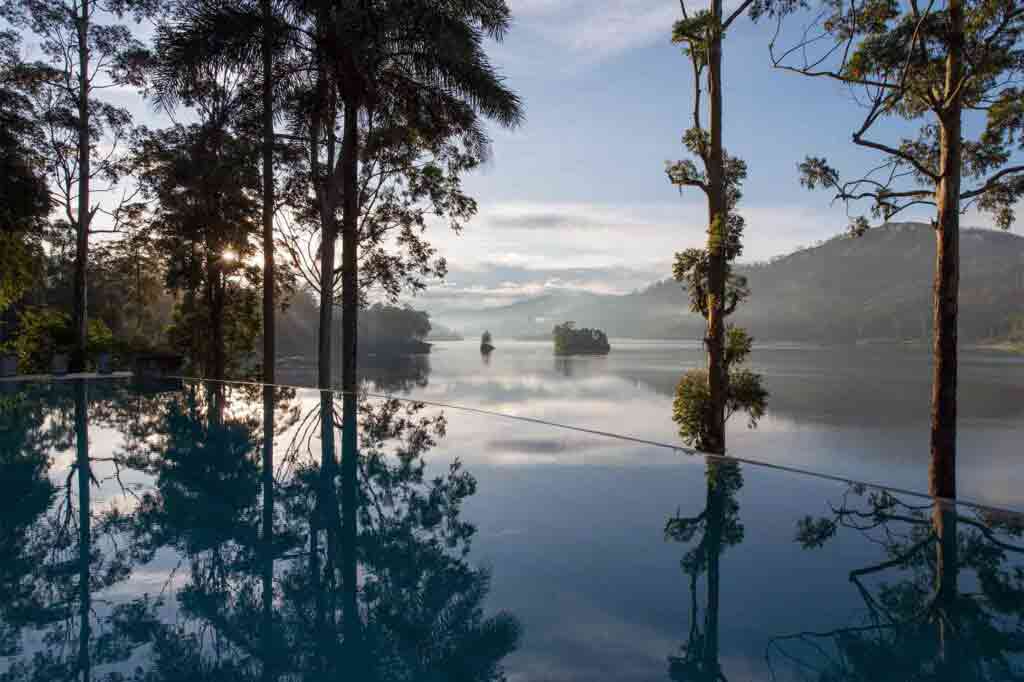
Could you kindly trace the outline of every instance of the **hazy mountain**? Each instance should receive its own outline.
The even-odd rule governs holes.
[[[916,223],[896,223],[872,230],[860,238],[840,236],[818,245],[760,264],[739,266],[737,270],[749,278],[752,295],[732,319],[746,326],[757,338],[849,343],[861,339],[924,339],[930,334],[931,286],[934,255],[934,234],[930,226]],[[557,289],[507,305],[460,313],[458,320],[442,320],[467,335],[488,329],[497,336],[548,335],[554,324],[571,319],[584,326],[601,328],[611,336],[659,338],[694,337],[701,335],[704,323],[697,315],[686,312],[687,302],[680,285],[668,279],[631,294],[609,295]],[[965,228],[961,234],[961,337],[969,341],[998,336],[1006,332],[1010,315],[1024,312],[1024,238],[1013,233]]]

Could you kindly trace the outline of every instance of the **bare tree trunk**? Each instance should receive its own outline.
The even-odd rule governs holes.
[[[85,381],[77,380],[74,387],[75,403],[76,464],[78,481],[79,525],[78,561],[79,565],[79,646],[77,667],[79,675],[75,677],[83,682],[88,682],[91,678],[91,661],[89,647],[91,636],[91,597],[90,574],[91,544],[91,468],[89,456],[88,429],[88,408],[87,387]]]
[[[224,277],[220,261],[219,251],[208,241],[206,245],[206,253],[205,294],[207,314],[207,325],[210,335],[205,352],[203,374],[206,379],[220,380],[224,378],[225,370],[225,358],[223,324],[224,300]]]
[[[271,31],[272,25],[272,9],[270,0],[261,0],[263,25],[262,48],[262,63],[263,77],[262,90],[263,122],[263,195],[262,217],[264,266],[263,274],[263,382],[269,384],[275,383],[275,347],[276,343],[274,285],[274,240],[273,236],[274,216],[274,182],[273,149],[274,145],[273,90],[272,75],[273,63]]]
[[[333,283],[335,263],[336,225],[333,216],[328,215],[321,225],[321,261],[320,265],[321,279],[320,310],[318,333],[318,389],[329,390],[332,384],[331,377],[333,297],[334,293]]]
[[[962,124],[962,103],[958,90],[962,74],[962,60],[963,20],[961,0],[949,0],[950,37],[946,65],[945,96],[949,104],[940,114],[940,181],[936,190],[938,213],[936,225],[936,256],[933,291],[933,376],[931,415],[929,487],[932,495],[947,498],[956,498],[956,441],[958,350],[959,226],[962,152],[961,130]]]
[[[90,208],[90,154],[89,81],[88,70],[90,53],[88,40],[90,11],[90,0],[81,0],[81,14],[77,17],[79,70],[78,115],[78,209],[76,229],[76,251],[74,264],[73,303],[73,328],[75,343],[70,360],[70,370],[78,372],[85,370],[88,332],[87,294],[88,239],[91,219]]]
[[[708,284],[708,316],[705,342],[708,353],[708,376],[710,400],[708,422],[705,426],[705,441],[702,446],[711,453],[725,453],[725,418],[726,378],[724,358],[724,309],[726,260],[725,251],[725,239],[727,224],[724,178],[724,156],[722,140],[722,91],[721,87],[722,55],[722,32],[718,27],[722,21],[722,0],[714,0],[712,4],[714,31],[709,47],[710,147],[707,164],[709,221],[707,249],[709,261]]]
[[[344,108],[344,134],[342,144],[342,191],[343,213],[342,238],[342,374],[343,408],[341,484],[342,488],[342,549],[343,623],[346,647],[350,652],[357,653],[360,630],[357,596],[356,518],[357,514],[358,411],[357,349],[357,331],[359,299],[357,261],[359,200],[357,183],[359,136],[357,103],[347,99]]]

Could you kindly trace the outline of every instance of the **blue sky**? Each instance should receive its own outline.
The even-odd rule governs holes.
[[[559,288],[621,294],[669,276],[673,253],[703,243],[707,212],[703,196],[693,189],[682,195],[665,179],[665,161],[682,158],[681,133],[690,124],[692,88],[690,63],[669,40],[672,24],[680,15],[678,0],[510,0],[514,25],[503,43],[490,46],[490,56],[525,103],[526,123],[514,131],[493,130],[493,160],[466,179],[466,186],[479,203],[480,213],[459,236],[437,225],[430,237],[450,263],[450,278],[427,292],[417,304],[443,310],[445,301],[458,296],[460,304],[497,305]],[[808,154],[823,155],[849,175],[863,171],[879,158],[853,146],[850,137],[864,113],[844,86],[821,79],[809,79],[770,68],[768,46],[775,29],[773,21],[756,25],[743,16],[726,37],[724,87],[725,141],[728,151],[747,160],[749,172],[740,209],[747,219],[744,260],[763,260],[844,231],[849,222],[845,206],[831,206],[828,193],[805,191],[797,182],[796,164]],[[131,108],[138,122],[158,126],[168,123],[131,89],[114,89],[104,95]],[[989,217],[968,213],[964,225],[990,226]],[[897,131],[891,124],[881,137],[892,141]],[[917,212],[900,219],[928,219],[928,212]]]
[[[445,291],[428,292],[427,298],[457,295],[487,296],[488,302],[517,299],[555,286],[621,293],[668,275],[673,252],[702,243],[706,212],[703,196],[694,191],[682,195],[665,179],[664,162],[682,156],[680,137],[690,120],[692,83],[690,64],[669,38],[673,21],[681,14],[676,0],[510,0],[515,24],[503,43],[492,47],[491,56],[526,103],[526,124],[516,131],[494,131],[494,159],[466,183],[480,203],[480,216],[458,237],[435,231],[434,239],[451,261],[452,271]],[[853,147],[849,137],[864,115],[844,86],[771,69],[767,49],[775,28],[773,21],[756,25],[742,17],[727,36],[725,50],[725,140],[728,151],[747,160],[750,172],[740,210],[747,218],[745,260],[761,260],[842,232],[849,223],[844,206],[830,206],[830,195],[799,188],[795,166],[807,154],[823,155],[849,173],[866,169],[874,157]],[[964,224],[990,225],[988,218],[969,213]],[[917,212],[906,219],[928,216]]]

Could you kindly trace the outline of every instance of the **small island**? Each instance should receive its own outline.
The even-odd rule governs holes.
[[[583,328],[577,329],[574,322],[569,321],[554,327],[552,334],[554,342],[554,351],[556,355],[572,355],[581,354],[604,355],[610,352],[610,346],[605,332],[595,329]]]
[[[492,344],[492,337],[490,331],[486,331],[482,334],[480,348],[480,352],[485,355],[491,353],[495,348]]]

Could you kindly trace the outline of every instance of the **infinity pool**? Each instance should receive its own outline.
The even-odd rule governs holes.
[[[1024,680],[1024,518],[1001,509],[943,505],[909,491],[881,489],[794,470],[691,454],[673,444],[615,437],[616,423],[579,430],[451,406],[376,397],[349,398],[307,389],[178,381],[82,380],[0,385],[0,680],[11,680],[554,680]],[[342,456],[346,410],[357,415],[360,456],[356,462]]]

